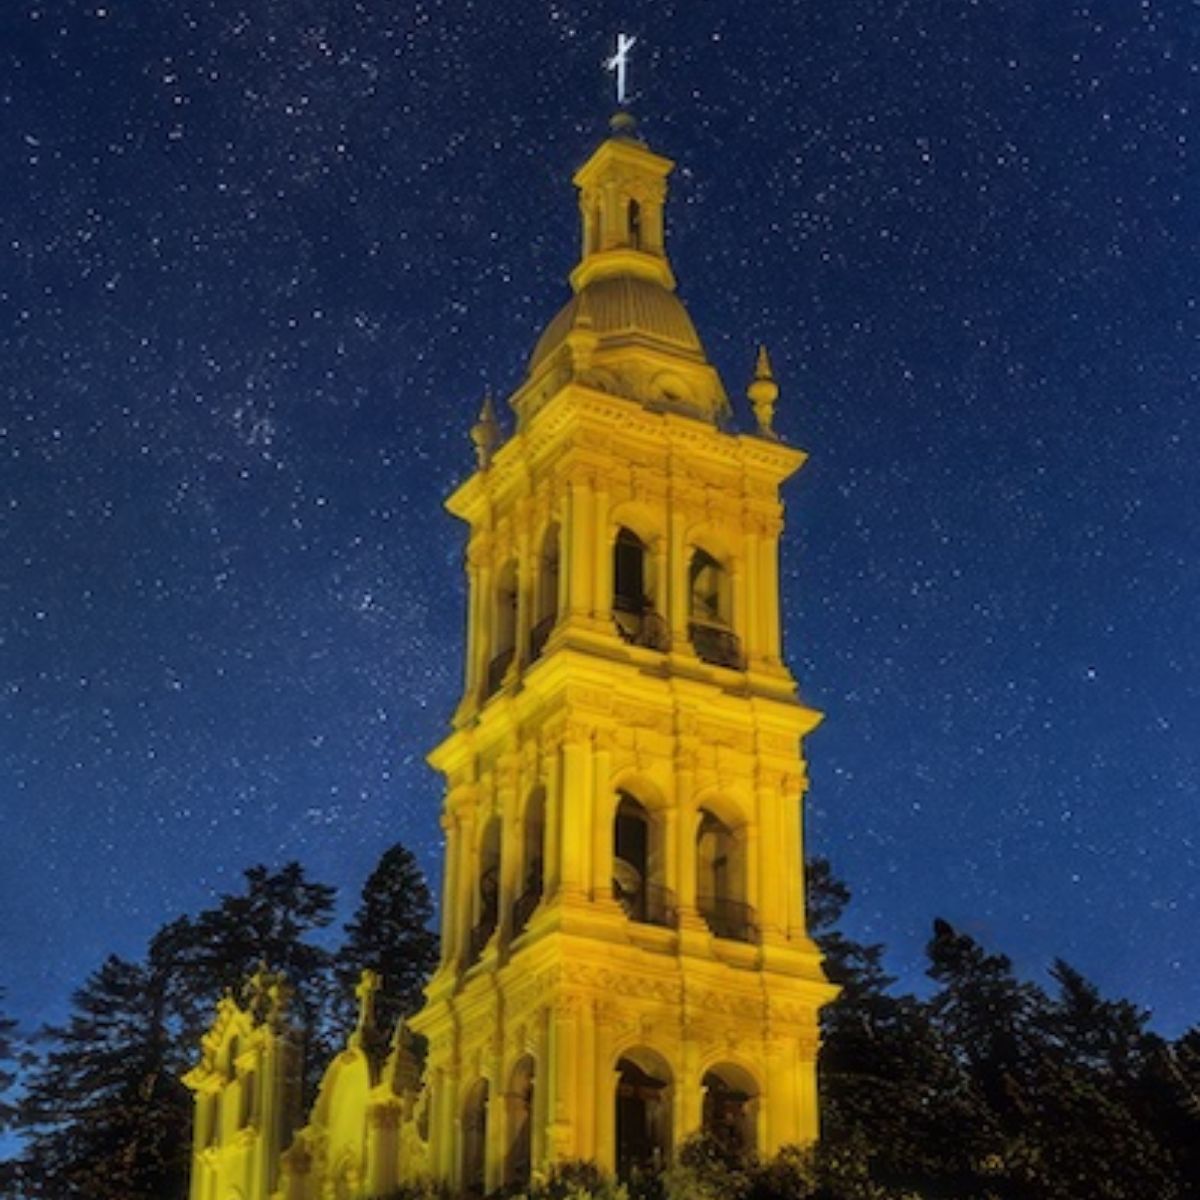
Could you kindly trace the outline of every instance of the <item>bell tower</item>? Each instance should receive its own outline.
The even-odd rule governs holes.
[[[770,427],[778,389],[763,351],[750,386],[756,432],[730,432],[727,395],[678,296],[666,249],[664,212],[671,162],[649,150],[624,115],[577,175],[583,255],[570,277],[572,295],[542,333],[511,402],[516,430],[504,440],[489,396],[472,433],[479,467],[446,506],[467,525],[468,629],[464,690],[450,734],[429,757],[446,779],[441,961],[413,1027],[430,1040],[426,1071],[429,1162],[434,1177],[467,1195],[482,1195],[562,1159],[590,1159],[619,1176],[668,1158],[685,1137],[701,1130],[762,1155],[817,1137],[817,1011],[834,996],[805,927],[801,801],[807,784],[802,742],[821,717],[802,703],[781,654],[778,553],[783,518],[778,489],[804,462]]]

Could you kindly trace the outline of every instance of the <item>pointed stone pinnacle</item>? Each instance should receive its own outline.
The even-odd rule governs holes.
[[[496,417],[490,388],[485,390],[478,420],[471,430],[471,438],[475,447],[479,469],[486,470],[490,465],[492,457],[499,444],[501,435],[499,423]]]
[[[768,353],[764,344],[759,346],[753,378],[746,391],[756,419],[759,436],[775,440],[779,439],[772,426],[775,403],[779,394],[779,388],[774,378]]]

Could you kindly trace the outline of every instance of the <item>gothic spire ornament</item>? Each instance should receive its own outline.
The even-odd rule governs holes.
[[[779,393],[779,388],[774,378],[766,346],[760,344],[757,356],[753,379],[748,386],[747,393],[756,419],[758,436],[778,441],[778,435],[773,428],[774,409]]]
[[[492,457],[501,440],[501,430],[496,416],[490,388],[485,390],[478,420],[471,430],[471,438],[475,448],[479,469],[486,470],[490,465]]]

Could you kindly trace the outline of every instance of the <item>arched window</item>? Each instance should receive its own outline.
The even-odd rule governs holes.
[[[518,596],[516,560],[509,560],[501,570],[497,579],[493,625],[493,652],[488,671],[487,692],[489,696],[497,691],[514,657],[516,633]]]
[[[485,1194],[488,1087],[487,1080],[480,1079],[469,1090],[463,1107],[461,1122],[461,1173],[462,1195],[476,1200]]]
[[[718,625],[728,625],[728,619],[725,572],[720,563],[704,549],[697,549],[693,554],[689,570],[690,615],[693,620]]]
[[[520,894],[514,904],[513,921],[513,932],[514,936],[522,931],[538,905],[543,894],[544,882],[545,791],[539,786],[530,796],[525,810],[523,857],[523,875]]]
[[[526,1054],[517,1064],[513,1071],[507,1095],[509,1143],[507,1149],[504,1172],[506,1185],[521,1188],[528,1184],[531,1178],[532,1156],[532,1122],[535,1083],[534,1072],[534,1059]]]
[[[725,567],[704,549],[698,548],[693,553],[688,573],[689,611],[689,635],[696,653],[703,661],[740,670],[743,666],[740,642],[732,628],[731,581]]]
[[[640,615],[648,605],[646,590],[646,547],[639,537],[627,528],[623,527],[619,530],[614,546],[614,587],[613,606],[615,611]]]
[[[547,529],[543,539],[537,581],[537,590],[534,622],[530,634],[530,662],[538,658],[557,620],[560,567],[560,532],[558,524],[554,523]]]
[[[733,831],[711,812],[703,811],[697,835],[696,853],[697,859],[697,907],[715,936],[746,942],[756,942],[758,938],[756,911],[745,901],[746,888],[744,835]]]
[[[469,962],[477,961],[498,924],[499,906],[499,884],[501,855],[500,838],[500,819],[493,816],[485,828],[480,845],[476,901],[477,919],[472,929],[469,950]]]
[[[640,801],[623,791],[619,798],[614,823],[613,866],[613,893],[630,919],[640,923],[674,927],[678,920],[674,895],[663,885],[661,863],[664,856],[660,842],[660,830]]]
[[[756,1149],[756,1123],[758,1100],[757,1087],[748,1072],[733,1064],[720,1064],[707,1071],[702,1080],[703,1093],[702,1120],[704,1132],[732,1154],[745,1157],[752,1155]]]
[[[628,206],[629,245],[635,249],[640,249],[642,242],[642,220],[641,207],[636,199],[630,199]]]
[[[623,526],[618,532],[613,549],[613,616],[619,634],[626,642],[659,650],[669,650],[669,632],[666,623],[655,610],[648,579],[649,556],[647,545],[631,530]]]
[[[656,1169],[666,1164],[671,1152],[672,1097],[670,1068],[659,1055],[650,1050],[640,1049],[627,1052],[617,1061],[617,1081],[615,1101],[616,1159],[618,1178],[626,1181],[636,1172]]]

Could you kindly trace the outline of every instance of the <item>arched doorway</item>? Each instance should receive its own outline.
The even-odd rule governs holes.
[[[512,1073],[507,1099],[508,1141],[505,1165],[505,1185],[522,1187],[530,1182],[532,1167],[532,1121],[534,1090],[534,1059],[527,1054],[518,1063]]]
[[[462,1196],[474,1200],[485,1195],[488,1088],[487,1081],[481,1079],[474,1084],[469,1091],[463,1106],[461,1121],[461,1174]]]
[[[734,1064],[718,1064],[709,1069],[702,1078],[703,1097],[702,1120],[704,1133],[721,1144],[728,1151],[739,1156],[749,1156],[756,1151],[756,1129],[758,1098],[758,1088],[748,1072]]]
[[[639,1171],[659,1168],[667,1161],[671,1150],[672,1097],[670,1069],[659,1054],[646,1049],[628,1051],[618,1060],[615,1102],[616,1164],[618,1178],[626,1180]]]

